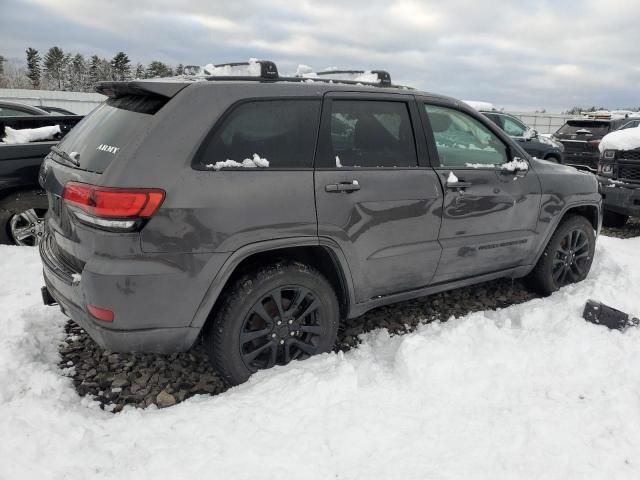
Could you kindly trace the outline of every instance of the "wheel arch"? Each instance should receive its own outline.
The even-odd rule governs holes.
[[[562,163],[562,158],[561,154],[557,153],[552,151],[545,154],[544,159],[547,160],[553,158],[558,164]]]
[[[553,228],[550,228],[544,240],[540,245],[531,266],[532,270],[538,262],[550,240],[555,232],[565,219],[572,215],[577,215],[585,217],[591,224],[596,232],[599,232],[602,220],[601,209],[601,205],[590,203],[568,204],[561,213],[556,218]]]
[[[297,239],[282,239],[248,245],[236,251],[228,258],[211,284],[195,314],[190,327],[202,329],[210,317],[214,315],[226,288],[231,285],[244,274],[261,265],[287,260],[298,261],[306,264],[320,271],[332,285],[339,300],[341,318],[346,318],[354,302],[353,285],[350,271],[344,255],[338,245],[329,239],[310,237],[304,237]]]

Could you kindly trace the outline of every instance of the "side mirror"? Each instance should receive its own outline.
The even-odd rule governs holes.
[[[539,137],[539,134],[537,130],[533,129],[529,129],[524,133],[523,138],[528,141],[535,139]]]
[[[529,170],[529,163],[524,159],[518,156],[514,156],[511,161],[503,164],[500,167],[503,174],[511,174],[519,172],[525,172]]]

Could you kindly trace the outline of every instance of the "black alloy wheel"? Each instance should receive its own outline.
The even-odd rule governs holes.
[[[562,239],[557,247],[553,261],[553,278],[555,283],[559,287],[579,281],[585,277],[590,265],[590,248],[589,239],[586,234],[579,227],[568,232]]]
[[[295,360],[303,360],[317,354],[331,351],[336,341],[340,316],[339,303],[332,284],[315,268],[295,261],[284,261],[259,267],[240,277],[225,289],[204,331],[204,344],[211,363],[228,385],[235,385],[245,382],[254,372],[280,365],[285,365]]]
[[[560,288],[573,283],[578,283],[586,278],[590,270],[594,258],[596,238],[594,227],[588,219],[580,215],[569,215],[559,224],[531,273],[527,276],[526,281],[531,288],[544,295],[549,295]]]
[[[246,367],[252,371],[270,368],[276,365],[284,365],[293,360],[301,360],[317,353],[323,329],[319,322],[322,316],[322,307],[314,291],[299,285],[289,285],[271,290],[252,306],[245,318],[239,339],[242,359]]]

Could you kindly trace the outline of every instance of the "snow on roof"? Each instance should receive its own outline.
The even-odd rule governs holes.
[[[377,73],[370,71],[355,72],[337,71],[335,73],[327,69],[319,74],[310,67],[302,64],[297,67],[296,76],[312,79],[317,78],[329,80],[344,81],[351,81],[367,83],[381,83]]]
[[[498,109],[491,103],[482,101],[464,100],[462,101],[472,108],[479,111],[493,111]]]
[[[606,150],[630,150],[640,148],[640,128],[630,128],[622,130],[618,130],[605,135],[599,145],[600,152],[604,152]]]
[[[205,75],[225,77],[227,76],[234,77],[259,77],[261,74],[261,65],[257,58],[250,58],[247,64],[214,66],[213,64],[208,64],[202,67],[201,67]]]

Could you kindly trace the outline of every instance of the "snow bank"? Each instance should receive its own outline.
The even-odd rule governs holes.
[[[42,306],[38,290],[43,281],[36,249],[0,246],[3,273],[0,277],[0,454],[0,478],[85,479],[167,478],[280,479],[293,476],[306,479],[394,479],[427,478],[489,480],[524,479],[640,479],[640,328],[621,333],[582,321],[581,312],[587,298],[594,298],[626,311],[640,313],[640,298],[628,292],[640,283],[640,239],[600,238],[592,273],[586,281],[545,298],[496,311],[478,312],[449,322],[428,324],[413,333],[392,337],[383,329],[364,336],[362,346],[346,354],[329,354],[255,375],[250,382],[216,397],[198,396],[169,409],[127,410],[115,415],[101,411],[90,401],[77,398],[70,379],[59,374],[57,345],[63,338],[64,318],[57,308]]]
[[[629,128],[627,129],[615,131],[605,135],[599,145],[600,153],[610,149],[615,150],[630,150],[640,148],[640,128]]]
[[[224,161],[219,161],[214,164],[207,164],[206,167],[210,169],[216,170],[220,170],[224,168],[254,168],[258,167],[265,168],[269,167],[269,161],[265,158],[261,158],[258,154],[254,153],[253,158],[249,159],[250,158],[245,159],[241,162],[236,162],[238,161],[228,159]]]
[[[4,144],[20,144],[39,141],[49,140],[53,139],[56,134],[60,134],[61,130],[59,125],[48,126],[30,129],[14,129],[10,127],[5,127],[5,136],[3,140]]]

